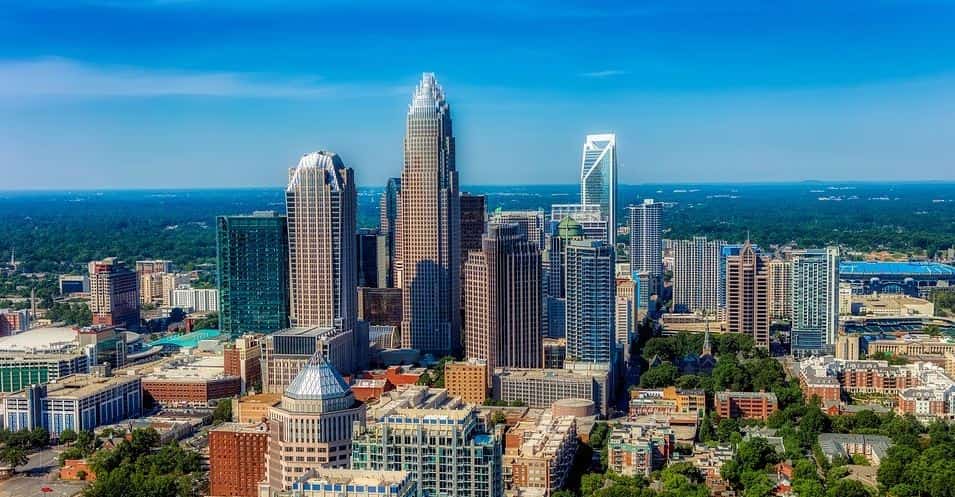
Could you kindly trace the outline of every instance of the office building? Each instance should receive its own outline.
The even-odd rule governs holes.
[[[367,358],[360,356],[354,345],[356,330],[341,330],[330,327],[297,327],[279,331],[265,337],[262,346],[262,387],[264,392],[273,393],[281,393],[296,377],[316,353],[321,354],[339,373],[350,374],[361,368]],[[359,333],[367,326],[363,324],[357,327]],[[365,331],[365,343],[367,344],[367,331]]]
[[[308,472],[292,484],[290,491],[280,493],[278,497],[414,497],[418,495],[415,483],[411,473],[407,471],[369,471],[333,468],[318,468]]]
[[[377,287],[379,280],[379,235],[376,229],[360,229],[356,236],[356,259],[357,287]]]
[[[542,255],[542,292],[544,296],[542,332],[545,336],[553,338],[561,338],[565,336],[566,288],[566,246],[569,240],[584,237],[583,226],[571,217],[565,217],[556,227],[553,234],[546,236],[546,249]]]
[[[4,336],[13,335],[27,331],[30,326],[30,315],[28,309],[15,310],[9,309],[0,309],[0,336]]]
[[[602,213],[600,206],[595,204],[554,204],[551,208],[550,222],[552,231],[565,219],[570,218],[579,223],[585,238],[596,240],[605,240],[608,232],[608,220]]]
[[[691,313],[700,313],[715,317],[719,306],[720,255],[725,242],[718,240],[709,240],[705,237],[695,237],[691,240],[674,240],[672,245],[673,259],[673,302],[674,312]]]
[[[140,315],[138,281],[137,275],[114,257],[110,257],[99,261],[90,262],[88,266],[90,282],[90,300],[89,304],[93,325],[120,326],[132,329],[138,329]]]
[[[224,365],[224,371],[226,375],[239,377],[241,381],[241,393],[245,394],[250,389],[261,390],[262,381],[261,370],[262,349],[264,344],[263,338],[256,335],[246,335],[236,338],[233,343],[225,345],[223,349]]]
[[[769,313],[769,281],[768,260],[757,254],[752,245],[746,242],[739,254],[727,257],[726,297],[727,331],[735,333],[742,333],[752,337],[757,347],[768,348],[770,340],[769,334],[771,321]]]
[[[196,356],[184,355],[177,357],[142,376],[142,386],[144,397],[148,405],[156,405],[168,408],[207,408],[213,406],[217,400],[230,398],[241,394],[241,380],[239,376],[231,375],[225,372],[224,355]]]
[[[651,295],[659,293],[663,275],[662,252],[662,204],[655,202],[651,199],[644,199],[642,204],[628,206],[628,220],[630,235],[630,244],[629,249],[631,272],[635,274],[640,273],[645,273],[650,284],[647,292]]]
[[[455,165],[455,149],[450,110],[443,91],[433,74],[425,73],[417,87],[407,115],[399,213],[399,241],[401,254],[402,322],[401,332],[402,346],[442,356],[460,347],[460,268],[460,221],[458,177]]]
[[[268,446],[269,432],[267,423],[246,424],[226,422],[209,430],[209,477],[210,483],[209,494],[215,496],[244,497],[258,497],[259,484],[265,477],[265,459]]]
[[[0,355],[0,392],[8,393],[19,391],[31,385],[42,385],[71,375],[89,372],[89,359],[85,354],[75,353],[45,353],[3,352]]]
[[[562,338],[544,338],[543,342],[544,358],[544,369],[563,369],[566,358],[566,340]]]
[[[659,390],[645,389],[636,389],[631,391],[631,397],[628,414],[631,420],[645,416],[660,417],[667,417],[673,415],[694,415],[701,418],[706,410],[706,394],[704,390],[688,389],[680,389],[671,386]]]
[[[368,471],[387,471],[408,470],[415,481],[419,496],[436,495],[479,497],[504,497],[501,462],[502,442],[500,431],[490,433],[486,431],[475,410],[465,409],[399,409],[378,419],[376,423],[358,427],[352,442],[352,469]]]
[[[611,381],[608,370],[577,371],[549,369],[497,369],[492,376],[492,399],[507,401],[520,401],[532,408],[549,408],[558,400],[572,398],[592,401],[602,416],[609,413],[611,393],[610,389]]]
[[[445,386],[449,395],[459,397],[466,403],[481,405],[487,398],[489,387],[489,376],[487,362],[479,360],[468,360],[470,361],[448,362],[445,367]]]
[[[460,209],[461,227],[460,231],[461,239],[460,241],[461,259],[462,264],[467,261],[468,253],[472,251],[480,251],[482,246],[482,238],[486,231],[486,195],[474,195],[466,193],[462,193],[460,197]]]
[[[270,333],[287,327],[289,310],[288,266],[288,231],[286,217],[278,215],[271,211],[261,211],[245,216],[218,216],[217,221],[217,255],[220,301],[219,305],[220,331],[234,337],[250,332]]]
[[[792,349],[794,354],[818,353],[833,349],[839,325],[839,250],[836,246],[823,249],[810,249],[795,251],[791,254],[792,266]]]
[[[359,318],[373,326],[392,326],[396,328],[400,327],[402,317],[401,306],[401,288],[370,288],[360,287],[358,296]]]
[[[298,479],[310,471],[322,467],[347,468],[352,450],[353,427],[354,423],[365,424],[365,406],[357,401],[347,384],[331,364],[320,353],[316,353],[285,390],[280,405],[269,409],[270,440],[266,457],[267,479],[265,485],[271,493],[288,489]]]
[[[601,364],[610,364],[615,358],[615,302],[614,251],[612,247],[601,241],[575,239],[568,242],[566,249],[566,306],[565,319],[567,347],[567,361]]]
[[[53,440],[57,439],[66,428],[74,431],[92,431],[99,426],[117,423],[142,414],[142,392],[140,378],[134,375],[109,377],[84,374],[73,374],[54,383],[29,386],[19,392],[8,395],[3,400],[5,416],[5,428],[12,431],[29,430],[41,427],[47,430]]]
[[[158,273],[169,273],[173,272],[173,265],[171,260],[139,260],[135,262],[135,270],[139,275]]]
[[[501,224],[491,223],[482,243],[482,250],[471,252],[465,267],[465,350],[468,358],[487,361],[489,372],[498,367],[538,368],[542,366],[543,355],[540,325],[541,315],[541,260],[538,246],[528,241],[516,223]]]
[[[67,295],[77,293],[88,293],[90,284],[88,275],[60,275],[58,279],[59,285],[59,290],[61,295]]]
[[[523,419],[508,430],[505,436],[503,460],[503,475],[506,489],[510,492],[536,492],[544,497],[565,486],[571,474],[578,445],[575,417],[571,416],[557,416],[545,411],[538,419]]]
[[[737,392],[723,391],[714,393],[714,409],[720,418],[734,418],[766,420],[774,412],[778,409],[778,403],[776,395],[770,392]]]
[[[173,291],[173,299],[172,306],[182,309],[187,312],[218,312],[219,296],[219,290],[211,288],[181,288]]]
[[[384,284],[378,286],[392,288],[396,286],[395,275],[396,265],[400,259],[396,253],[397,245],[398,211],[401,180],[393,177],[388,179],[379,202],[379,233],[385,237],[388,265],[386,273],[382,266],[379,266],[384,274],[379,274],[379,279],[384,278]]]
[[[286,193],[289,239],[290,325],[300,327],[311,326],[334,327],[344,330],[353,330],[357,319],[357,279],[355,255],[357,196],[353,169],[346,168],[339,155],[326,151],[304,154],[297,167],[289,169],[289,181]]]
[[[177,289],[190,287],[191,279],[189,273],[154,273],[151,275],[161,279],[162,290],[161,291],[162,306],[168,307],[172,307],[173,292]]]
[[[545,227],[545,215],[544,211],[540,209],[535,211],[505,211],[497,208],[492,214],[489,222],[498,224],[515,223],[518,225],[520,231],[526,238],[531,243],[537,246],[541,251],[545,250],[545,234],[547,231]]]
[[[587,135],[582,154],[580,184],[581,188],[580,201],[581,205],[599,205],[601,215],[607,222],[607,232],[604,240],[611,246],[615,245],[617,224],[616,219],[617,185],[617,152],[614,134]]]
[[[777,259],[773,259],[768,264],[769,274],[770,318],[773,320],[790,321],[792,317],[792,262],[787,260]]]

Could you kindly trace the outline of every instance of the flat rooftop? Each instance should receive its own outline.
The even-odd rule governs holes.
[[[129,375],[123,376],[115,376],[105,377],[86,374],[75,374],[47,384],[47,397],[59,397],[78,398],[94,395],[104,390],[120,385],[138,380],[138,377]]]
[[[929,262],[894,262],[872,261],[845,261],[840,263],[840,274],[855,276],[892,274],[897,275],[940,276],[955,277],[955,267],[941,263]]]
[[[261,433],[268,434],[269,431],[267,423],[261,423],[249,424],[245,423],[225,422],[211,429],[211,431],[220,432],[249,433]]]
[[[77,339],[77,330],[71,327],[44,327],[29,330],[15,335],[0,337],[0,351],[25,352],[59,350],[73,347]]]
[[[188,356],[178,357],[174,360],[164,364],[155,370],[143,376],[144,381],[168,380],[183,381],[203,381],[221,378],[226,376],[224,370],[224,357],[220,355],[205,355],[201,356]]]
[[[332,484],[368,486],[375,487],[385,485],[403,484],[409,477],[409,473],[404,471],[378,471],[323,468],[319,468],[306,473],[295,485],[299,485],[304,482],[312,485],[325,483]]]

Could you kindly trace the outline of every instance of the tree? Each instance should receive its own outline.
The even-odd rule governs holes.
[[[643,388],[660,388],[674,385],[674,384],[679,373],[677,368],[672,364],[668,363],[664,363],[650,369],[641,375],[640,380],[640,386]]]
[[[63,430],[60,434],[59,438],[59,442],[63,444],[69,444],[76,441],[77,437],[77,433],[73,430],[68,428]]]
[[[425,386],[431,386],[433,379],[428,371],[424,371],[419,377],[415,384]]]
[[[841,479],[834,483],[829,489],[827,493],[827,497],[872,497],[873,493],[865,486],[861,483],[855,480]]]
[[[492,426],[496,426],[500,424],[504,424],[506,422],[506,418],[502,410],[495,410],[491,417],[491,422]]]
[[[232,421],[232,403],[231,399],[220,399],[213,412],[212,421],[213,425],[217,425],[222,423]]]
[[[7,446],[0,451],[0,461],[14,470],[17,466],[21,466],[29,462],[26,450],[19,447]]]

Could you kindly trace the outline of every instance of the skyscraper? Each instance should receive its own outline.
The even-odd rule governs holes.
[[[662,204],[654,202],[653,199],[644,199],[643,203],[633,206],[629,206],[630,256],[630,265],[631,273],[635,274],[643,272],[647,274],[650,283],[649,294],[658,294],[663,275],[662,256],[662,227],[661,223],[662,211]]]
[[[676,312],[706,312],[713,317],[716,313],[719,306],[718,296],[720,280],[719,274],[721,250],[725,242],[718,240],[709,240],[705,237],[695,237],[691,240],[673,240],[673,305]]]
[[[400,240],[402,303],[402,346],[440,355],[447,354],[460,344],[460,221],[458,179],[455,164],[455,149],[450,110],[443,91],[433,74],[425,73],[417,87],[408,111],[398,219]]]
[[[770,317],[774,320],[779,320],[790,321],[792,317],[792,274],[793,266],[791,261],[780,259],[774,259],[769,263],[770,283]]]
[[[465,341],[467,358],[486,360],[488,375],[497,367],[541,368],[543,359],[541,324],[541,259],[539,246],[527,240],[517,223],[490,223],[487,235],[482,239],[482,250],[470,252],[465,268]]]
[[[482,238],[486,230],[486,196],[482,195],[473,195],[465,193],[460,195],[461,239],[460,243],[461,255],[461,264],[463,265],[467,259],[469,251],[480,251],[482,247]]]
[[[606,241],[614,246],[616,237],[617,157],[615,138],[614,134],[587,135],[583,149],[581,167],[581,205],[599,205],[601,214],[607,222],[607,236]]]
[[[529,242],[538,246],[540,250],[545,250],[545,216],[543,210],[511,211],[505,211],[498,209],[491,214],[490,221],[500,223],[516,223]]]
[[[297,166],[289,170],[289,182],[286,193],[289,253],[290,299],[290,320],[292,327],[312,326],[333,327],[342,330],[354,330],[357,318],[356,224],[357,198],[353,169],[346,168],[339,155],[326,151],[319,151],[304,155]]]
[[[542,255],[542,292],[544,296],[543,311],[545,322],[543,329],[547,337],[556,338],[561,338],[565,336],[566,291],[566,246],[571,239],[584,237],[583,227],[573,217],[567,217],[562,220],[553,234],[547,236],[546,249]]]
[[[573,239],[568,241],[566,248],[566,307],[565,318],[567,349],[567,363],[576,362],[596,364],[612,364],[615,354],[615,317],[616,305],[615,296],[614,249],[603,241],[580,239]]]
[[[797,354],[818,353],[826,351],[834,346],[839,324],[839,265],[840,255],[838,247],[829,247],[825,249],[810,249],[793,251],[791,256],[792,264],[792,353]]]
[[[381,197],[379,209],[380,210],[379,233],[385,237],[387,260],[387,267],[380,265],[380,270],[384,272],[385,284],[379,286],[396,287],[395,277],[396,264],[401,258],[396,254],[397,246],[397,235],[400,188],[401,182],[400,178],[389,178]],[[379,274],[380,281],[383,274]]]
[[[727,268],[726,287],[728,332],[747,334],[752,337],[756,346],[765,348],[769,347],[770,318],[769,313],[769,284],[768,261],[759,255],[748,241],[743,246],[738,255],[729,256],[726,262]]]
[[[379,259],[378,255],[379,237],[377,230],[371,229],[360,229],[357,234],[356,243],[357,285],[363,287],[377,287],[379,278]]]
[[[269,333],[288,327],[289,303],[288,274],[288,235],[286,218],[271,211],[260,211],[247,216],[221,216],[217,218],[217,257],[219,296],[219,324],[221,332],[235,337],[248,332]]]
[[[88,264],[90,283],[90,310],[92,314],[92,324],[96,325],[117,326],[133,329],[138,329],[140,317],[140,305],[137,274],[113,256],[99,261],[93,261]]]

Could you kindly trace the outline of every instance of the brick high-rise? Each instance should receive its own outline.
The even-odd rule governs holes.
[[[470,253],[465,268],[465,304],[466,316],[465,345],[467,358],[486,360],[489,373],[497,367],[541,368],[543,359],[541,324],[541,257],[538,245],[528,241],[516,223],[497,224],[492,222],[482,242],[482,250]]]
[[[460,344],[460,221],[458,178],[455,163],[455,148],[450,111],[443,90],[431,73],[425,73],[416,89],[407,116],[397,233],[401,259],[399,281],[402,288],[402,346],[440,355],[447,355]]]
[[[769,280],[768,261],[757,253],[748,240],[737,255],[729,256],[726,261],[727,270],[726,287],[728,332],[743,333],[752,336],[757,347],[769,348],[770,313],[769,304]]]
[[[120,326],[130,328],[138,328],[140,316],[140,305],[137,274],[114,257],[110,257],[99,261],[90,262],[88,266],[90,281],[90,310],[92,314],[92,325]]]

